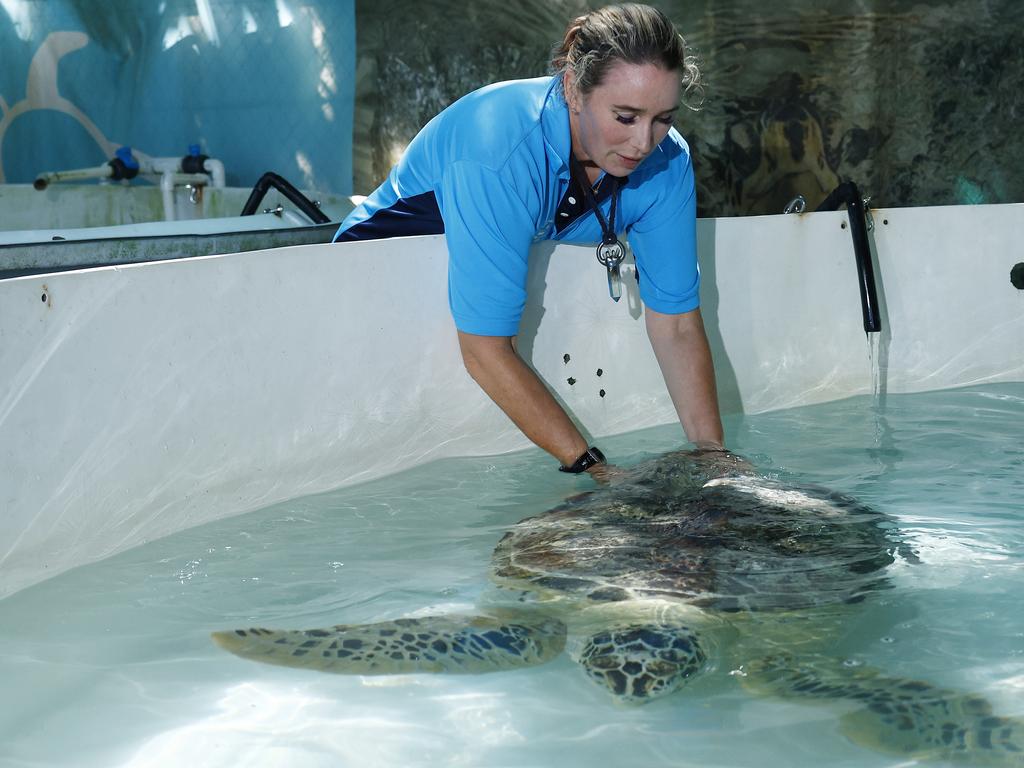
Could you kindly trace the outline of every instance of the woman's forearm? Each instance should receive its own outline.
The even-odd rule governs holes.
[[[555,457],[562,465],[571,465],[587,448],[587,444],[580,432],[534,372],[516,353],[510,337],[477,336],[458,332],[464,362],[469,373],[486,393],[531,441]]]
[[[656,312],[648,308],[645,313],[648,335],[665,380],[671,398],[688,439],[699,446],[718,447],[723,446],[723,432],[718,403],[713,364],[709,346],[699,310],[679,315],[668,315]]]

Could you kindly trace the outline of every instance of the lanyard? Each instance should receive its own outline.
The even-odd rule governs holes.
[[[597,217],[602,233],[602,241],[596,249],[596,257],[599,263],[606,268],[610,298],[617,302],[621,298],[622,288],[619,267],[625,256],[625,248],[615,233],[615,219],[618,195],[621,184],[621,179],[614,177],[609,216],[606,220],[600,208],[592,187],[587,178],[585,172],[576,157],[571,154],[570,171],[581,187],[588,205]]]

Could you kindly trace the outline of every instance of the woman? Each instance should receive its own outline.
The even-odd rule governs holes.
[[[419,132],[385,182],[344,220],[335,239],[340,242],[403,235],[445,233],[449,254],[449,299],[466,368],[479,385],[533,442],[560,460],[562,472],[601,472],[604,456],[587,442],[538,377],[516,354],[515,340],[526,297],[527,256],[531,244],[544,239],[614,244],[617,232],[627,231],[637,264],[647,331],[687,438],[700,448],[721,450],[723,438],[710,353],[698,306],[699,275],[696,261],[694,180],[687,144],[671,126],[684,88],[696,88],[699,75],[672,23],[655,8],[633,4],[602,8],[572,21],[552,62],[554,77],[497,83],[468,94],[435,117]]]

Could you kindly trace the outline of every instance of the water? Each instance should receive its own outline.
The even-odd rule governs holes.
[[[617,706],[565,656],[541,668],[479,676],[344,677],[260,665],[230,656],[211,645],[209,631],[244,626],[308,627],[389,619],[424,610],[468,610],[485,586],[490,550],[508,524],[552,506],[591,481],[560,475],[538,451],[503,457],[440,462],[371,484],[292,502],[185,532],[47,581],[0,602],[0,766],[27,766],[561,766],[894,766],[902,763],[850,743],[836,729],[841,707],[752,697],[725,668],[694,682],[684,693],[640,707]],[[987,696],[1000,714],[1024,716],[1024,521],[1024,383],[906,396],[869,397],[726,421],[730,443],[772,474],[834,487],[895,517],[923,563],[893,568],[894,588],[878,595],[840,641],[848,662]],[[625,465],[679,445],[679,428],[665,427],[602,441],[603,448]]]

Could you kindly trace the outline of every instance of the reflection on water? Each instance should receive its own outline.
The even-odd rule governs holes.
[[[770,5],[744,0],[701,4],[669,0],[660,4],[703,58],[707,98],[700,113],[682,115],[678,126],[694,148],[701,215],[778,213],[795,194],[803,194],[812,208],[842,179],[854,179],[876,207],[1024,201],[1024,177],[1012,171],[1024,161],[1024,138],[1016,128],[1024,106],[1018,84],[1024,81],[1024,5],[1010,0],[979,3],[864,0],[854,5],[833,0],[814,4],[787,0]],[[545,71],[551,44],[560,38],[567,20],[588,4],[576,2],[553,3],[530,0],[515,4],[478,0],[467,8],[443,1],[382,0],[357,3],[358,76],[355,123],[355,190],[365,192],[377,185],[417,129],[447,104],[472,89],[496,80],[535,76]]]

